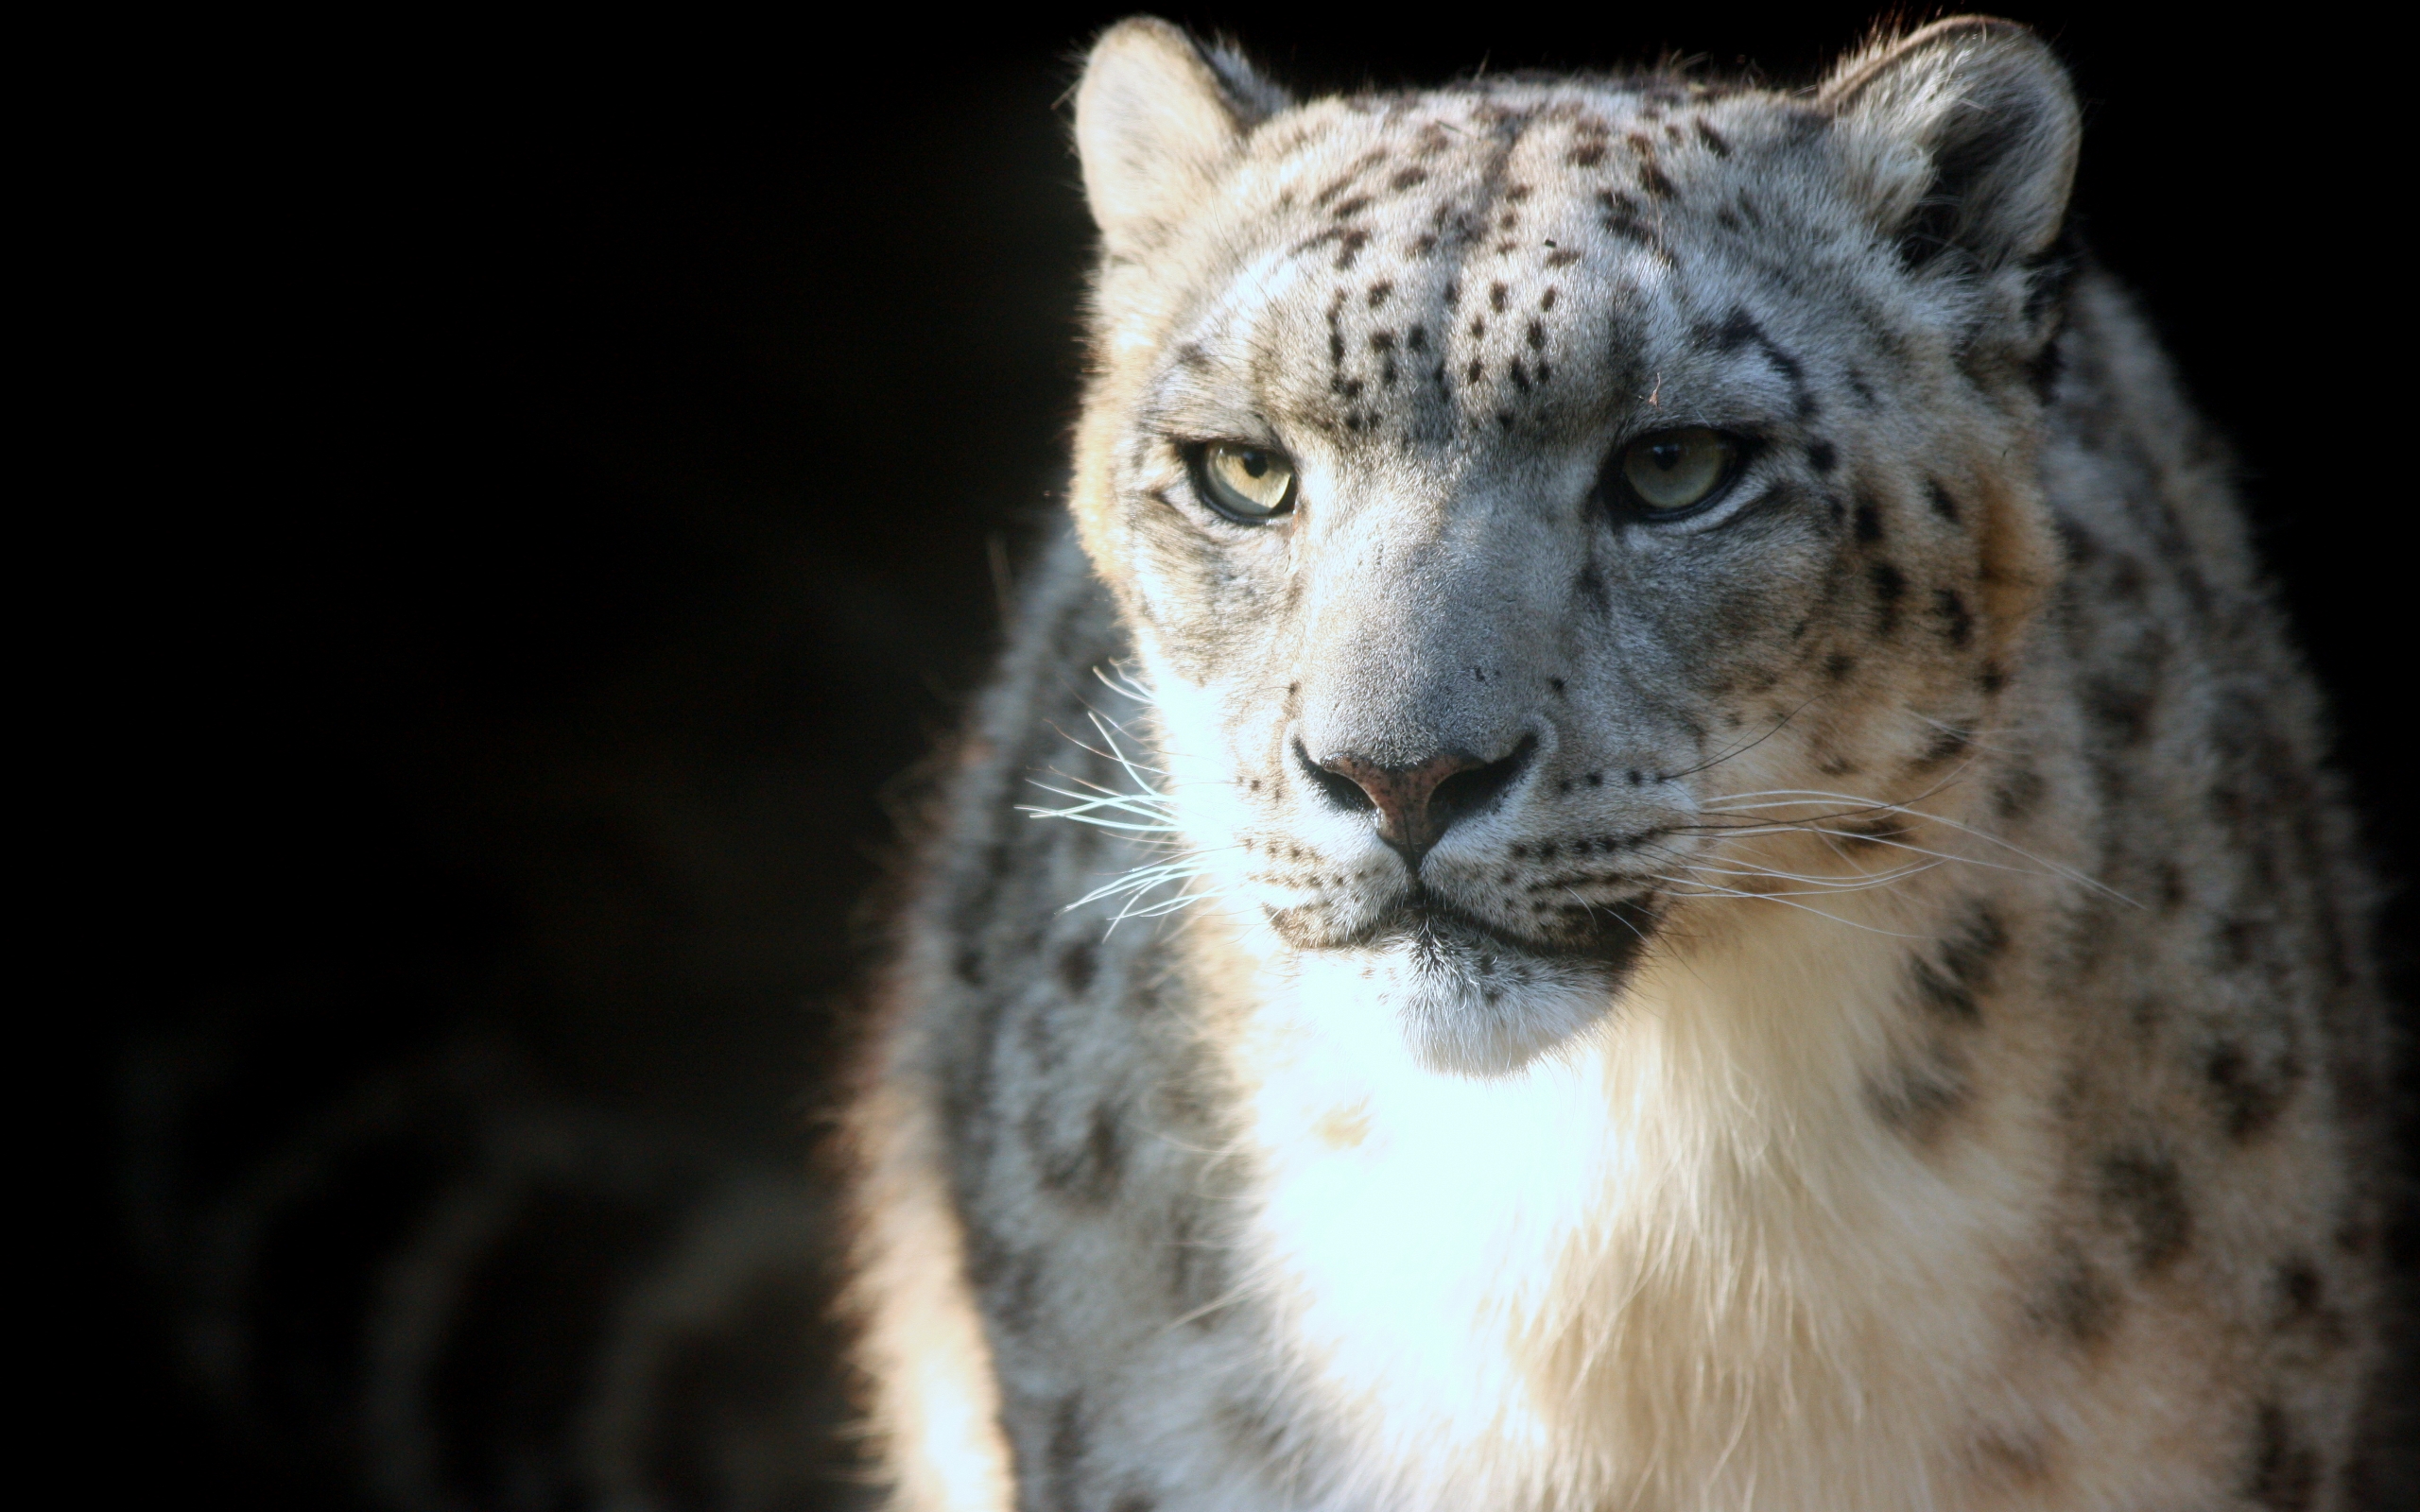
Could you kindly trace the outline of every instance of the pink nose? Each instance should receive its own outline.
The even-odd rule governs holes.
[[[1416,855],[1431,848],[1455,816],[1433,801],[1440,786],[1452,777],[1488,765],[1461,755],[1443,755],[1408,769],[1391,769],[1352,755],[1340,755],[1317,764],[1323,769],[1347,780],[1364,795],[1379,816],[1378,833],[1389,844]]]

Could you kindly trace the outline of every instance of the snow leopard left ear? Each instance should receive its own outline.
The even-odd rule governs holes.
[[[1253,125],[1291,104],[1285,92],[1264,80],[1231,48],[1202,44],[1179,26],[1154,17],[1132,17],[1103,33],[1090,52],[1076,98],[1076,132],[1087,198],[1111,254],[1135,251],[1211,182]]]
[[[1818,94],[1845,131],[1853,178],[1883,224],[1896,236],[1910,266],[1929,265],[1945,250],[1955,248],[1986,270],[2034,257],[2049,247],[2062,230],[2077,161],[2081,115],[2067,75],[2045,43],[2018,23],[1973,16],[1945,19],[1843,61]]]

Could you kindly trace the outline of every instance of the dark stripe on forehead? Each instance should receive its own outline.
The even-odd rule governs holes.
[[[1808,384],[1804,364],[1795,355],[1772,339],[1744,307],[1736,307],[1719,327],[1700,331],[1700,337],[1719,352],[1728,354],[1753,348],[1783,376],[1791,391],[1796,418],[1803,421],[1814,417],[1820,406]]]

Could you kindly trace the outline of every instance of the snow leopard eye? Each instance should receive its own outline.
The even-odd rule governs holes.
[[[1197,467],[1205,498],[1219,512],[1241,523],[1264,523],[1289,513],[1293,507],[1295,473],[1289,459],[1277,450],[1240,442],[1210,442],[1200,451]]]
[[[1668,515],[1691,508],[1711,499],[1733,474],[1739,449],[1729,438],[1708,428],[1693,427],[1657,433],[1630,443],[1619,455],[1616,470],[1620,483],[1635,507],[1650,515]]]

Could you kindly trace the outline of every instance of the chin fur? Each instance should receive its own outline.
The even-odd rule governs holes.
[[[1611,1010],[1626,971],[1594,960],[1566,960],[1538,955],[1452,926],[1426,925],[1359,953],[1377,1001],[1397,1018],[1414,1057],[1427,1070],[1468,1076],[1498,1077],[1517,1073],[1590,1028]]]

